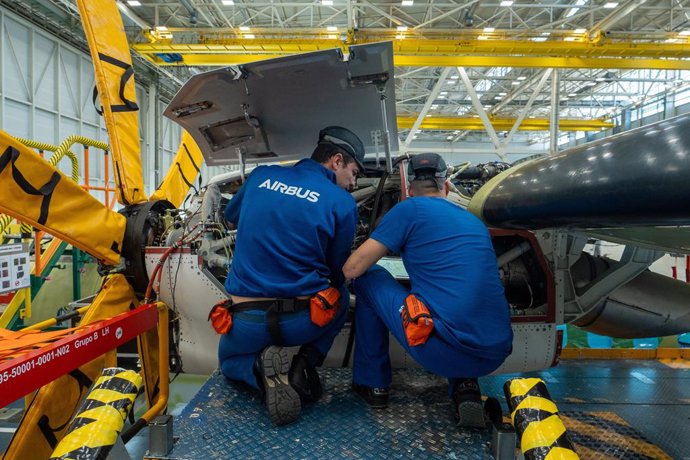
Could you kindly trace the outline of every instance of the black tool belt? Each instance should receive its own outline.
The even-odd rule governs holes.
[[[269,332],[275,345],[282,345],[283,341],[279,323],[279,315],[282,313],[291,313],[306,310],[310,308],[310,298],[304,299],[286,298],[288,299],[276,299],[270,300],[248,301],[230,305],[228,309],[231,313],[255,310],[261,310],[266,311],[266,321]]]

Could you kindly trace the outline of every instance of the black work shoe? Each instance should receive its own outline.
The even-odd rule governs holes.
[[[483,403],[482,405],[481,393],[477,379],[465,379],[459,381],[454,390],[452,398],[455,410],[455,415],[458,426],[464,428],[478,428],[482,429],[486,427]]]
[[[263,350],[260,356],[258,371],[260,382],[264,389],[265,401],[271,420],[276,425],[283,425],[293,422],[298,418],[301,408],[300,397],[290,385],[288,377],[289,363],[287,354],[283,348],[275,346],[270,346]]]
[[[355,392],[367,402],[370,407],[378,409],[385,408],[388,406],[389,398],[389,388],[375,388],[363,385],[355,384],[353,383],[352,387]]]
[[[303,401],[316,402],[321,398],[323,391],[319,375],[314,366],[310,366],[306,357],[298,353],[293,357],[292,364],[289,371],[289,383],[296,391]]]

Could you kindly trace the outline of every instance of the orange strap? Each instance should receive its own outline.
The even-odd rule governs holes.
[[[96,322],[88,325],[54,331],[43,332],[34,330],[24,331],[13,331],[0,328],[0,360],[5,360],[12,359],[24,353],[37,349],[62,338],[72,333],[83,329],[86,327],[92,327]]]

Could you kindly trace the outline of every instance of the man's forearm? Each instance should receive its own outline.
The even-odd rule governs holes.
[[[344,265],[342,270],[344,275],[346,279],[353,279],[358,277],[366,271],[369,267],[364,265],[364,261],[362,257],[358,252],[360,250],[357,250],[350,256]]]
[[[343,267],[343,272],[347,280],[348,279],[357,278],[363,274],[382,257],[388,252],[388,249],[382,244],[377,241],[370,238],[361,245],[348,259]]]

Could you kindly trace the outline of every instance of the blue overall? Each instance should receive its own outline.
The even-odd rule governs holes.
[[[280,314],[280,328],[284,346],[311,344],[322,355],[326,355],[345,320],[349,299],[342,272],[342,267],[350,252],[355,230],[357,215],[356,203],[350,194],[336,184],[335,174],[313,160],[304,159],[293,167],[263,166],[254,169],[243,187],[231,200],[225,210],[225,219],[237,226],[236,248],[225,285],[228,294],[245,297],[290,298],[312,295],[330,285],[341,288],[341,307],[337,316],[325,328],[312,324],[308,310]],[[221,338],[218,352],[221,371],[229,379],[243,381],[257,388],[253,366],[261,350],[273,343],[265,321],[266,312],[259,310],[234,313],[232,329]]]
[[[488,231],[482,222],[465,210],[442,198],[434,197],[413,197],[394,206],[384,217],[371,236],[394,253],[400,253],[410,279],[410,290],[401,285],[383,267],[375,266],[353,283],[358,302],[355,309],[356,335],[353,370],[353,383],[378,388],[389,387],[391,383],[391,367],[388,344],[388,330],[413,358],[429,371],[449,378],[449,392],[453,389],[457,379],[486,375],[496,369],[512,351],[512,333],[509,308],[498,273],[496,258]],[[399,310],[411,292],[428,307],[434,322],[434,331],[425,344],[410,347],[407,343]]]

